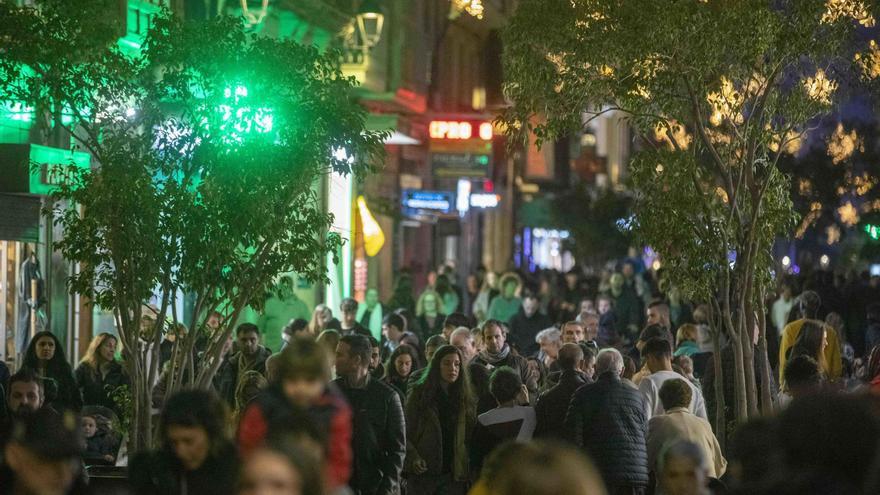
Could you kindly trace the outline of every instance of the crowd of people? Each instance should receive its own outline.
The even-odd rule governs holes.
[[[283,345],[275,353],[262,344],[264,333],[253,323],[238,324],[210,390],[166,391],[167,374],[160,374],[152,392],[158,423],[156,450],[131,453],[121,494],[339,494],[476,495],[547,494],[562,495],[778,493],[880,493],[880,403],[880,285],[877,278],[837,277],[823,271],[783,281],[766,306],[773,393],[779,413],[743,424],[735,419],[732,348],[721,335],[720,356],[715,356],[706,307],[691,304],[633,255],[605,271],[525,274],[476,271],[459,284],[453,267],[444,265],[427,276],[427,285],[416,295],[412,276],[400,274],[391,298],[383,304],[373,290],[362,304],[350,298],[341,301],[338,320],[327,305],[317,305],[310,321],[295,318],[277,329]],[[56,494],[95,492],[100,483],[89,483],[82,466],[120,465],[125,433],[120,426],[124,410],[117,391],[129,383],[112,334],[97,335],[75,371],[66,360],[57,337],[47,331],[33,337],[19,371],[0,370],[3,391],[1,493]],[[720,398],[729,424],[715,425]],[[160,370],[176,357],[160,352]],[[726,372],[716,378],[716,358]],[[173,342],[174,331],[162,343]]]

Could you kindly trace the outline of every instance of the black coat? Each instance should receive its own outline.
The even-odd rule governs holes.
[[[80,364],[76,369],[75,376],[84,405],[99,405],[109,409],[121,416],[122,410],[112,399],[112,392],[121,386],[130,386],[130,381],[122,366],[117,362],[113,362],[109,367],[106,376],[85,363]]]
[[[352,442],[353,461],[350,485],[356,495],[388,495],[400,493],[400,482],[406,451],[405,420],[399,394],[390,386],[376,379],[368,378],[366,387],[362,389],[351,388],[343,377],[333,381],[343,394],[351,407],[353,423]]]
[[[530,317],[527,316],[521,306],[518,313],[512,317],[509,322],[510,330],[509,340],[518,350],[521,355],[526,356],[532,355],[538,351],[538,345],[535,341],[535,337],[539,332],[554,325],[549,317],[537,311]]]
[[[217,454],[210,456],[198,470],[188,472],[183,469],[173,452],[166,450],[140,453],[133,458],[129,466],[129,480],[133,495],[178,495],[184,493],[191,495],[230,495],[235,494],[240,463],[235,448],[230,442],[219,448]]]
[[[583,386],[574,393],[565,418],[565,424],[569,437],[594,460],[607,486],[612,487],[624,486],[647,487],[649,480],[646,441],[648,427],[647,423],[645,398],[641,392],[612,373],[603,373],[595,383]]]
[[[562,439],[567,438],[564,420],[573,394],[581,387],[589,382],[586,376],[576,371],[565,371],[560,374],[558,383],[539,397],[535,407],[537,424],[534,437]]]

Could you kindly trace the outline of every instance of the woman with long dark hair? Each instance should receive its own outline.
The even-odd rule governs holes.
[[[413,387],[406,403],[407,453],[404,469],[409,478],[408,492],[422,495],[445,494],[465,494],[469,472],[468,443],[470,433],[476,421],[476,400],[470,384],[465,360],[460,350],[450,345],[443,345],[434,353],[427,372]]]
[[[828,345],[827,336],[827,332],[823,322],[814,320],[806,320],[794,344],[789,350],[786,359],[789,360],[801,355],[806,355],[818,362],[823,372],[828,373],[828,364],[824,358],[825,349]]]
[[[25,369],[31,371],[42,379],[44,388],[45,403],[58,411],[67,410],[80,411],[82,407],[82,398],[73,373],[72,367],[67,361],[61,344],[55,335],[47,331],[42,331],[37,333],[31,341],[25,353],[21,369]]]
[[[405,344],[401,344],[393,351],[385,363],[382,381],[391,386],[397,391],[401,398],[401,403],[405,403],[407,388],[407,384],[412,372],[420,368],[420,362],[417,350],[409,345]]]
[[[85,405],[98,405],[109,408],[119,415],[123,412],[121,407],[115,403],[112,397],[114,392],[120,387],[129,385],[130,381],[122,366],[115,356],[118,343],[117,337],[109,333],[103,332],[94,338],[76,370],[75,376]]]
[[[159,424],[160,450],[152,452],[141,452],[130,462],[129,479],[134,495],[157,495],[202,494],[230,495],[235,494],[240,463],[235,447],[227,435],[227,410],[221,399],[214,392],[201,390],[184,390],[170,397],[162,413]]]

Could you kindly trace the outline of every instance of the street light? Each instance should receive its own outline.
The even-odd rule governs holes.
[[[369,49],[376,45],[380,39],[384,22],[384,16],[377,0],[364,0],[361,4],[357,12],[356,17],[358,31],[363,42],[364,48]]]

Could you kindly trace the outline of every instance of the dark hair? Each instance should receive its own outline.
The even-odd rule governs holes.
[[[460,411],[469,415],[475,415],[476,400],[471,385],[467,366],[464,365],[464,357],[459,349],[450,345],[442,345],[435,352],[428,366],[428,370],[422,376],[415,385],[406,403],[409,409],[411,401],[415,401],[414,407],[421,410],[431,407],[437,407],[439,395],[442,389],[440,371],[440,363],[445,356],[452,354],[457,354],[462,364],[460,373],[456,381],[448,386],[447,391],[452,407],[456,416]]]
[[[402,332],[406,331],[406,319],[401,315],[396,313],[392,313],[385,316],[382,323],[390,327],[394,327],[398,329],[398,331]]]
[[[435,292],[437,292],[441,297],[446,295],[447,293],[454,292],[452,285],[448,277],[444,274],[438,274],[434,287]]]
[[[670,347],[674,341],[674,339],[670,330],[658,324],[653,324],[644,328],[640,335],[639,340],[643,342],[646,342],[652,339],[658,338],[666,340],[670,343]]]
[[[673,408],[680,407],[688,407],[691,402],[693,393],[689,385],[682,379],[671,379],[665,381],[660,388],[658,394],[664,409],[667,411]]]
[[[446,316],[444,323],[444,327],[449,326],[455,328],[462,327],[466,327],[470,328],[472,324],[471,318],[470,318],[462,313],[455,312]]]
[[[418,355],[418,351],[409,345],[405,344],[401,344],[393,351],[386,361],[384,369],[384,374],[383,378],[387,380],[393,378],[405,379],[409,377],[401,377],[397,372],[395,364],[398,357],[402,355],[409,355],[412,360],[411,372],[420,368],[420,360]]]
[[[485,336],[485,331],[490,328],[495,327],[500,328],[503,334],[506,337],[508,333],[508,330],[505,324],[499,320],[495,319],[490,319],[485,321],[482,325],[481,330],[481,335]]]
[[[236,329],[236,337],[240,337],[242,334],[249,333],[255,333],[258,337],[260,334],[259,328],[255,324],[251,323],[241,323]]]
[[[660,299],[654,299],[648,304],[648,308],[663,307],[668,311],[669,311],[669,309],[668,305],[664,300]]]
[[[371,345],[371,349],[379,348],[380,347],[380,343],[379,342],[376,338],[371,335],[367,337]]]
[[[510,367],[506,366],[501,366],[492,373],[490,380],[490,391],[492,395],[499,404],[514,400],[521,389],[522,385],[522,381],[520,375]]]
[[[227,421],[227,407],[214,391],[190,389],[177,392],[169,398],[161,414],[159,423],[160,435],[163,441],[167,441],[167,435],[169,426],[200,427],[205,430],[212,445],[212,452],[216,455],[217,449],[226,441]]]
[[[301,331],[307,330],[308,325],[308,321],[304,319],[300,318],[289,320],[288,324],[283,327],[282,332],[287,334],[294,335]]]
[[[293,339],[281,352],[278,358],[277,371],[276,375],[279,381],[302,379],[329,381],[331,375],[328,354],[321,344],[311,338],[299,337]]]
[[[368,366],[371,360],[372,348],[370,341],[366,336],[356,334],[344,336],[340,339],[340,343],[344,343],[348,345],[350,354],[354,357],[360,357],[362,366]]]
[[[28,369],[34,371],[38,370],[38,364],[39,360],[36,354],[36,346],[39,340],[45,337],[49,337],[54,341],[55,347],[55,351],[52,357],[47,364],[46,369],[48,374],[55,377],[70,374],[72,374],[72,366],[67,362],[62,344],[54,334],[48,331],[42,331],[35,334],[31,340],[26,350],[22,365],[22,369]]]
[[[651,356],[657,358],[671,358],[672,352],[671,343],[667,340],[663,338],[651,338],[646,342],[642,352],[642,356]]]
[[[823,378],[818,362],[813,358],[807,355],[798,355],[788,360],[783,371],[783,378],[787,389],[806,387],[815,387],[821,385]]]
[[[358,303],[355,299],[351,298],[346,298],[341,301],[340,306],[340,311],[356,311],[358,307]]]
[[[821,305],[821,301],[820,297],[816,292],[809,290],[802,292],[798,299],[798,307],[803,318],[815,318]]]
[[[312,495],[321,495],[325,493],[320,460],[310,453],[308,444],[309,440],[319,446],[324,441],[310,433],[307,428],[294,433],[290,433],[279,436],[275,435],[268,437],[266,441],[261,448],[281,456],[293,467],[298,474],[300,482],[301,493]]]
[[[439,347],[447,344],[445,337],[441,334],[437,334],[432,336],[428,338],[425,344],[425,348],[432,347]]]
[[[558,352],[557,362],[559,367],[562,371],[576,371],[579,361],[583,360],[585,355],[582,347],[576,344],[568,343],[561,346]]]
[[[805,321],[797,338],[792,346],[788,351],[787,359],[802,355],[806,355],[818,361],[821,357],[820,355],[822,343],[825,335],[825,328],[823,323],[811,320]]]
[[[42,381],[39,377],[33,370],[26,368],[22,368],[11,376],[8,381],[7,396],[11,393],[12,385],[15,383],[36,383],[42,394],[44,394],[44,387]],[[0,387],[2,387],[1,383]]]

